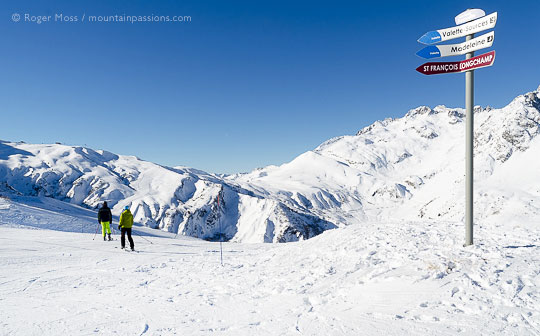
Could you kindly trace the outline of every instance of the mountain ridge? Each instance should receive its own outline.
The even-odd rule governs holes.
[[[439,106],[432,108],[423,105],[410,110],[401,118],[379,120],[354,134],[336,137],[280,166],[269,166],[247,173],[228,175],[217,175],[186,167],[167,167],[128,156],[83,147],[60,145],[37,145],[0,141],[0,192],[7,195],[17,193],[22,195],[51,197],[92,208],[104,200],[108,200],[117,214],[126,204],[131,207],[136,221],[150,227],[210,240],[222,239],[245,242],[285,242],[311,238],[326,230],[354,223],[394,218],[413,220],[438,218],[458,221],[462,220],[464,156],[464,109]],[[540,94],[538,90],[518,96],[502,109],[475,107],[475,175],[478,196],[475,205],[478,220],[507,220],[490,210],[490,204],[500,204],[504,209],[501,199],[515,199],[505,191],[504,182],[512,173],[501,167],[512,161],[529,161],[540,152]],[[532,180],[532,190],[526,195],[533,200],[532,213],[539,213],[540,185]],[[496,178],[500,184],[497,192],[488,191]],[[527,202],[516,201],[521,209],[527,208]],[[516,188],[527,188],[526,182],[520,181]],[[531,169],[518,166],[514,169]]]

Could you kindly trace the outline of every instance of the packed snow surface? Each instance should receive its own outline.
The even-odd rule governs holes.
[[[137,226],[133,233],[137,252],[121,251],[117,233],[113,242],[102,241],[99,233],[93,241],[96,228],[95,212],[47,198],[0,199],[0,329],[3,335],[265,335],[538,335],[540,331],[540,236],[537,224],[516,219],[501,225],[484,224],[476,227],[476,245],[462,248],[463,226],[460,222],[430,221],[414,221],[363,223],[327,231],[310,240],[284,244],[223,243],[223,266],[220,257],[220,244],[173,234]]]

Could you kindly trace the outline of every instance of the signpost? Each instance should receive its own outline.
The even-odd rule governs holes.
[[[474,129],[474,116],[473,112],[474,102],[474,70],[493,65],[495,57],[495,51],[490,52],[474,57],[474,51],[492,46],[494,39],[494,31],[475,38],[473,34],[495,27],[497,20],[497,11],[485,17],[485,12],[480,9],[469,9],[456,16],[455,21],[458,26],[428,32],[418,39],[418,43],[431,44],[466,36],[465,42],[457,44],[429,46],[417,52],[418,56],[428,59],[430,58],[452,56],[466,54],[466,60],[454,62],[436,62],[426,63],[415,69],[422,74],[428,75],[465,72],[466,86],[466,163],[466,174],[465,183],[466,187],[465,224],[465,246],[473,245],[473,151]]]

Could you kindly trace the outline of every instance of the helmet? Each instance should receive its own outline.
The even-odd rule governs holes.
[[[126,205],[124,208],[124,210],[129,210],[129,206]]]

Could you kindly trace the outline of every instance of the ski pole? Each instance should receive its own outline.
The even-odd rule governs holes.
[[[133,233],[139,237],[144,239],[150,243],[151,244],[153,244],[151,241],[144,237],[138,234],[134,231],[131,232]]]
[[[97,232],[99,228],[99,222],[98,225],[96,227],[95,235],[94,235],[93,239],[94,241],[97,234]]]

